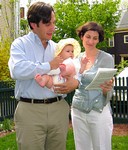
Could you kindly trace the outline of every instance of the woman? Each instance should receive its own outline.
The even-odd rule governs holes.
[[[98,43],[103,41],[104,39],[104,32],[101,26],[95,22],[88,22],[82,26],[78,31],[78,35],[82,41],[83,46],[85,50],[84,52],[79,55],[80,62],[85,56],[88,60],[89,60],[84,69],[84,71],[81,75],[81,83],[78,89],[76,89],[73,99],[72,106],[71,115],[72,113],[72,121],[74,133],[75,142],[76,150],[111,150],[111,141],[113,126],[113,124],[111,112],[110,101],[109,101],[112,95],[112,81],[107,81],[103,84],[100,87],[100,89],[90,90],[85,90],[85,87],[92,81],[95,76],[97,72],[98,68],[114,68],[114,62],[113,57],[109,54],[97,48],[96,47]]]

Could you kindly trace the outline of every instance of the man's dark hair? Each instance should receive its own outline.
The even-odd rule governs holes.
[[[32,23],[36,23],[38,27],[40,21],[45,24],[50,22],[51,18],[51,13],[55,11],[54,10],[53,7],[49,4],[47,4],[43,2],[36,2],[34,3],[30,6],[28,10],[27,17],[28,23],[31,29],[33,29],[30,24],[32,21]]]

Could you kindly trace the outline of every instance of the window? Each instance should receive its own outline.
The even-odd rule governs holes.
[[[24,18],[24,11],[25,11],[24,7],[21,7],[20,10],[20,18]]]
[[[128,43],[128,35],[124,35],[124,43]]]
[[[114,37],[110,38],[109,39],[109,47],[114,47]]]

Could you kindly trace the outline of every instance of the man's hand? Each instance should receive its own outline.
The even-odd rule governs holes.
[[[51,68],[51,70],[56,69],[59,67],[59,66],[63,61],[62,57],[59,56],[55,57],[50,63],[49,61]]]
[[[54,84],[54,89],[55,93],[62,94],[66,94],[71,92],[77,88],[79,84],[79,81],[77,79],[71,78],[71,79],[61,84]]]

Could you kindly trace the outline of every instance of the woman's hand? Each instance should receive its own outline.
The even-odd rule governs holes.
[[[62,94],[66,94],[71,92],[77,88],[79,84],[79,81],[77,79],[71,78],[71,79],[63,83],[59,84],[54,84],[54,89],[55,93]]]
[[[107,94],[107,92],[111,91],[113,87],[114,79],[113,77],[110,81],[105,82],[105,83],[100,85],[100,86],[102,90],[104,95],[106,96]]]
[[[86,66],[89,61],[90,63],[90,60],[86,57],[84,57],[82,58],[80,64],[81,62],[81,67],[79,71],[80,75],[81,74],[85,71],[83,70],[86,70]]]

